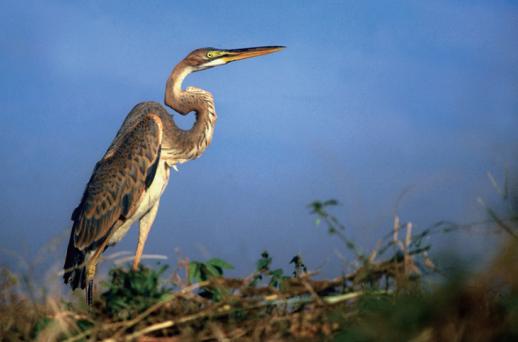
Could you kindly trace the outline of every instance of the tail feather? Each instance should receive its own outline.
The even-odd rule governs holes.
[[[73,290],[79,287],[84,290],[86,284],[86,276],[85,257],[85,253],[74,246],[74,235],[75,234],[71,233],[66,256],[64,267],[64,276],[63,276],[65,284],[70,284]]]

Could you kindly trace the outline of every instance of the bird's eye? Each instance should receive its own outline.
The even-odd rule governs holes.
[[[208,52],[207,55],[208,58],[212,58],[213,57],[213,53],[212,52]]]

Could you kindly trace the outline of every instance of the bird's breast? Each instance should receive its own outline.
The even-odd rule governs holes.
[[[168,183],[169,179],[170,170],[168,165],[165,160],[161,159],[158,164],[157,170],[154,178],[151,184],[145,191],[143,195],[135,216],[139,219],[151,209],[160,198]]]

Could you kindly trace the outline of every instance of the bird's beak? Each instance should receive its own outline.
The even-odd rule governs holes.
[[[285,48],[284,46],[266,46],[262,47],[258,47],[238,49],[226,50],[225,54],[222,58],[226,63],[238,60],[255,57],[264,55],[276,52],[281,50]]]

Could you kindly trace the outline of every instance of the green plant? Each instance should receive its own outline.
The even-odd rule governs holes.
[[[294,265],[293,277],[297,277],[307,273],[307,268],[303,261],[302,257],[299,255],[295,255],[289,263]]]
[[[483,199],[479,197],[478,200],[485,210],[490,219],[495,223],[497,227],[508,234],[513,238],[518,240],[518,201],[517,180],[510,185],[508,172],[506,168],[504,176],[503,184],[500,186],[492,173],[488,172],[488,177],[497,194],[499,195],[502,203],[501,204],[505,212],[502,214],[498,213],[495,209],[487,205]]]
[[[349,239],[345,233],[345,226],[339,221],[337,217],[333,215],[329,212],[329,208],[331,208],[339,205],[338,201],[334,199],[330,199],[325,201],[314,201],[307,206],[311,209],[310,213],[316,216],[315,221],[315,225],[319,226],[323,222],[327,226],[327,230],[330,235],[334,235],[338,237],[345,245],[348,249],[352,251],[357,258],[362,261],[365,261],[365,257],[362,251],[358,248],[353,240]]]
[[[261,256],[256,263],[256,273],[252,282],[251,281],[251,286],[257,286],[263,279],[267,278],[269,279],[267,282],[269,286],[276,288],[282,288],[283,281],[290,278],[285,276],[283,270],[279,268],[271,270],[270,267],[271,267],[272,259],[268,252],[266,250],[261,253]]]
[[[233,266],[220,258],[212,258],[205,262],[195,261],[191,261],[188,266],[188,279],[190,283],[196,283],[212,279],[223,276],[225,269],[233,269]],[[226,293],[225,289],[212,287],[203,287],[199,293],[201,296],[218,301],[222,299]]]
[[[156,269],[149,268],[141,264],[137,271],[133,271],[129,266],[110,270],[109,275],[109,280],[103,284],[107,288],[101,295],[104,302],[104,307],[107,313],[119,319],[127,319],[135,315],[151,305],[162,299],[170,290],[160,284],[160,276],[164,273],[168,266],[164,265]]]
[[[211,278],[223,276],[225,269],[233,269],[234,267],[230,264],[223,260],[219,258],[212,258],[205,262],[195,261],[190,261],[188,268],[188,278],[190,283],[194,283],[203,281],[211,279]]]

